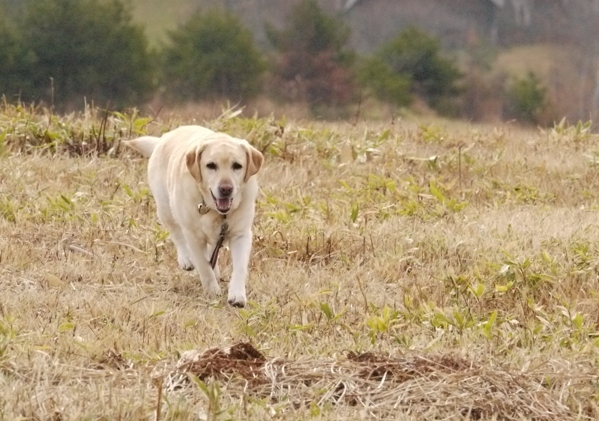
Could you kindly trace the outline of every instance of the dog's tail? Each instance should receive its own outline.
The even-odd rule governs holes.
[[[140,152],[145,156],[149,158],[152,154],[155,148],[159,143],[161,139],[157,137],[149,136],[144,136],[131,140],[127,141],[123,141],[124,144]]]

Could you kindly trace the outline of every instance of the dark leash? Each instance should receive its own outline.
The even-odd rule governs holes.
[[[218,239],[215,247],[212,253],[210,260],[210,264],[213,269],[215,268],[218,258],[219,252],[223,245],[224,241],[228,228],[228,224],[226,220],[226,215],[223,215],[223,219]],[[198,205],[198,212],[203,215],[207,214],[211,209],[206,205],[204,201]]]
[[[228,230],[228,224],[226,221],[226,216],[223,216],[223,221],[221,226],[221,230],[219,236],[219,238],[213,251],[210,260],[210,264],[213,269],[215,268],[217,262],[219,250],[220,250],[223,244],[227,230]]]

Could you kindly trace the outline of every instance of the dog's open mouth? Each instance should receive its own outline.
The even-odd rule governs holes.
[[[212,197],[216,206],[217,211],[222,214],[225,214],[229,212],[231,208],[233,200],[233,198],[216,198],[212,192],[211,193]]]

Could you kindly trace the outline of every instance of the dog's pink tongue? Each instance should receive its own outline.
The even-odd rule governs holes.
[[[219,209],[224,210],[228,210],[230,207],[230,199],[226,198],[219,198],[221,199],[217,199],[217,205]]]

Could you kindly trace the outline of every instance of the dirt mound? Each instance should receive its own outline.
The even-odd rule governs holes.
[[[228,350],[224,350],[217,348],[211,348],[196,356],[192,356],[191,361],[184,361],[179,366],[178,372],[191,373],[203,381],[209,378],[218,379],[227,379],[231,377],[240,377],[253,383],[262,383],[267,382],[262,370],[267,359],[251,344],[242,342],[234,345]],[[189,354],[181,359],[190,358]]]
[[[578,381],[552,373],[542,372],[528,373],[520,371],[514,372],[482,362],[476,363],[455,355],[422,356],[413,355],[394,358],[369,352],[361,353],[349,352],[346,356],[334,359],[289,361],[281,359],[268,359],[250,343],[237,343],[228,350],[215,348],[183,355],[177,367],[168,377],[167,390],[172,391],[188,388],[190,384],[188,375],[192,374],[203,381],[216,380],[226,385],[227,394],[243,396],[248,393],[280,405],[286,403],[295,407],[326,404],[364,407],[372,414],[383,415],[405,411],[426,418],[435,418],[440,414],[464,416],[470,419],[484,419],[491,418],[507,420],[523,419],[546,420],[565,418],[580,410],[561,404],[554,394],[559,392],[560,383]],[[598,415],[593,410],[588,419]],[[581,381],[581,390],[588,385]]]

